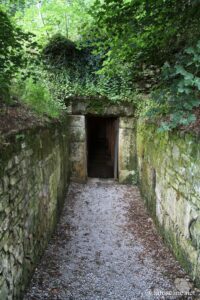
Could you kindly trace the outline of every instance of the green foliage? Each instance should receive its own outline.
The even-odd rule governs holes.
[[[129,64],[125,64],[118,70],[118,74],[114,75],[101,73],[102,62],[101,57],[95,53],[94,49],[90,46],[90,42],[85,43],[85,45],[80,48],[80,42],[78,45],[71,41],[60,35],[55,35],[44,48],[43,55],[45,63],[49,76],[51,82],[54,82],[54,86],[52,93],[60,99],[66,99],[72,96],[96,96],[100,95],[107,98],[111,101],[127,101],[132,97],[133,91],[133,83],[130,76]]]
[[[12,4],[10,3],[15,1],[4,0],[6,8],[10,15],[12,15],[17,24],[17,25],[21,27],[23,31],[33,33],[37,38],[38,43],[44,45],[50,37],[58,33],[62,34],[68,38],[75,40],[79,40],[79,30],[82,26],[83,21],[89,21],[90,17],[86,10],[93,1],[94,0],[57,0],[52,1],[44,0],[40,1],[36,0],[22,1],[21,0]]]
[[[200,5],[199,1],[180,0],[159,1],[147,0],[135,1],[127,0],[120,1],[104,0],[106,1],[96,0],[94,5],[91,9],[91,14],[93,17],[93,24],[85,27],[85,36],[90,38],[96,53],[100,53],[103,59],[102,68],[97,72],[109,78],[117,78],[119,73],[122,81],[128,78],[130,85],[122,87],[123,94],[128,91],[128,97],[134,99],[133,90],[138,89],[142,92],[153,92],[151,103],[148,107],[147,115],[154,118],[158,116],[167,120],[162,123],[162,129],[169,130],[180,125],[187,125],[195,120],[193,109],[199,105],[199,53],[198,46],[192,47],[200,38],[199,26],[200,12]],[[117,95],[122,95],[116,89]],[[123,68],[121,73],[122,66],[128,66]],[[146,106],[143,110],[147,111]]]
[[[48,69],[48,73],[47,76],[50,83],[53,83],[51,88],[51,92],[56,99],[64,99],[66,100],[72,96],[101,96],[106,98],[113,102],[128,101],[133,100],[136,90],[133,91],[130,85],[130,82],[119,76],[117,77],[110,77],[103,75],[94,74],[86,69],[81,69],[81,65],[79,65],[79,69],[76,64],[73,68],[72,64],[72,68],[52,69]]]
[[[93,26],[86,27],[86,35],[93,39],[96,46],[101,53],[105,53],[105,59],[104,64],[105,72],[112,68],[116,73],[118,65],[125,62],[132,62],[135,69],[134,73],[137,78],[137,72],[151,65],[161,66],[165,61],[174,58],[174,54],[180,51],[184,44],[194,42],[199,34],[199,20],[200,14],[198,1],[178,0],[168,0],[170,1],[160,0],[156,1],[152,0],[131,1],[119,0],[115,1],[109,0],[102,1],[96,0],[94,5],[91,9],[91,13],[93,17]]]
[[[152,118],[160,117],[162,124],[160,130],[170,130],[180,125],[186,125],[195,120],[194,109],[200,105],[199,99],[200,81],[199,67],[200,61],[200,33],[199,29],[200,11],[200,2],[187,0],[92,0],[45,0],[39,1],[35,0],[23,1],[3,0],[0,6],[5,12],[0,13],[0,79],[1,97],[9,99],[9,88],[17,90],[20,97],[40,113],[57,114],[57,110],[63,110],[63,103],[72,96],[103,96],[114,102],[125,101],[138,102],[138,109]],[[151,101],[141,100],[145,97],[138,97],[138,93],[151,93]]]
[[[0,84],[1,100],[4,102],[10,100],[9,89],[11,84],[11,80],[19,73],[21,73],[21,76],[25,78],[33,74],[35,69],[35,65],[33,65],[37,62],[38,54],[36,44],[33,40],[33,36],[30,34],[24,33],[18,28],[13,25],[6,14],[0,10]]]
[[[180,125],[188,125],[196,120],[196,118],[193,111],[195,107],[200,106],[200,41],[198,41],[196,46],[187,48],[177,57],[177,61],[172,65],[165,63],[162,72],[163,76],[163,80],[161,85],[159,89],[154,92],[153,97],[156,108],[150,109],[148,113],[149,116],[162,115],[164,114],[169,116],[169,121],[162,123],[161,130],[167,130],[172,129]]]
[[[43,0],[41,1],[31,0],[27,1],[21,0],[16,1],[10,0],[1,0],[0,8],[4,10],[0,15],[0,77],[1,100],[12,102],[12,98],[17,96],[22,101],[27,103],[40,113],[46,113],[50,115],[57,115],[58,111],[62,111],[65,96],[70,94],[70,86],[69,75],[74,76],[74,73],[71,75],[72,71],[66,71],[60,70],[60,75],[57,71],[57,65],[56,60],[66,45],[66,43],[61,46],[62,43],[67,41],[68,49],[60,59],[61,65],[64,63],[67,68],[70,65],[71,70],[77,63],[73,57],[73,67],[70,59],[65,60],[64,55],[68,57],[70,53],[70,42],[73,49],[73,43],[66,39],[62,41],[61,33],[68,37],[79,38],[78,29],[81,25],[82,20],[86,21],[88,15],[86,10],[91,1],[76,0],[72,1],[68,0],[50,1]],[[59,47],[58,49],[54,38],[54,43],[50,45],[51,41],[50,39],[49,46],[45,54],[45,68],[40,55],[40,49],[39,44],[46,44],[49,39],[57,32],[60,34],[55,37]],[[77,46],[74,53],[78,54],[80,51]],[[59,51],[59,55],[55,55],[55,51]],[[68,66],[65,62],[70,62]],[[77,67],[75,73],[78,74]],[[53,44],[54,49],[50,48]],[[52,63],[52,57],[55,64]],[[75,85],[73,90],[77,89]],[[78,76],[80,77],[80,71]]]
[[[19,49],[19,45],[17,41],[14,29],[9,19],[5,13],[1,11],[0,12],[0,88],[1,100],[5,100],[9,98],[9,83],[12,76],[12,72],[14,72],[16,68],[17,57],[15,52],[14,49]]]
[[[70,63],[73,63],[76,59],[78,55],[79,51],[74,43],[60,34],[56,34],[58,35],[53,36],[45,47],[43,51],[43,54],[47,63],[51,64],[54,66],[59,67],[66,66],[66,67],[70,66]]]
[[[50,116],[55,117],[63,108],[63,106],[59,100],[54,100],[48,89],[48,83],[45,77],[46,74],[42,66],[39,53],[40,49],[35,41],[35,37],[29,33],[25,33],[12,24],[5,12],[0,12],[0,44],[1,48],[0,53],[0,99],[3,104],[12,104],[12,98],[17,98],[27,104],[39,113],[45,113]]]
[[[48,81],[41,77],[41,78],[40,82],[35,82],[34,79],[30,78],[21,83],[20,89],[18,85],[17,88],[17,92],[15,89],[14,93],[21,97],[20,98],[23,102],[40,114],[45,114],[51,117],[58,117],[60,113],[64,108],[65,110],[63,103],[60,101],[54,101],[54,100],[49,90],[48,85]]]

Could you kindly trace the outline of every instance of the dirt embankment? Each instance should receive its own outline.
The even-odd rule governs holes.
[[[20,131],[24,129],[30,128],[36,126],[42,126],[47,122],[49,122],[49,118],[45,117],[39,116],[28,108],[28,107],[18,104],[14,105],[16,106],[1,106],[0,109],[0,135],[7,135],[11,133]]]

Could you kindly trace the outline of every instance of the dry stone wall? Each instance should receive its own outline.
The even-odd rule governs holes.
[[[9,138],[0,149],[0,299],[22,299],[22,294],[29,280],[33,270],[46,245],[49,238],[55,227],[58,215],[62,207],[63,201],[67,188],[69,178],[68,147],[68,121],[66,120],[61,124],[56,124],[50,125],[45,128],[39,128],[32,129],[10,136]]]
[[[175,255],[197,283],[200,284],[200,228],[200,138],[190,134],[170,133],[158,133],[155,127],[151,125],[144,125],[140,121],[137,130],[137,144],[138,166],[140,187],[148,208],[154,217],[162,234],[171,247]]]

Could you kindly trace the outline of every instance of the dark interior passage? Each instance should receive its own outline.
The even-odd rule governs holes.
[[[88,177],[105,178],[114,178],[114,169],[116,168],[117,144],[116,145],[117,129],[117,118],[87,117],[87,136],[88,158]]]

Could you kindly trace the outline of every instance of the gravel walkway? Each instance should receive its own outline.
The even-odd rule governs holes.
[[[51,241],[40,264],[36,270],[29,290],[23,300],[49,299],[76,300],[105,300],[164,299],[194,299],[194,296],[179,296],[180,292],[189,293],[193,292],[192,284],[157,234],[151,219],[146,212],[137,187],[120,185],[114,182],[91,180],[86,184],[71,184],[62,216],[56,232]]]

